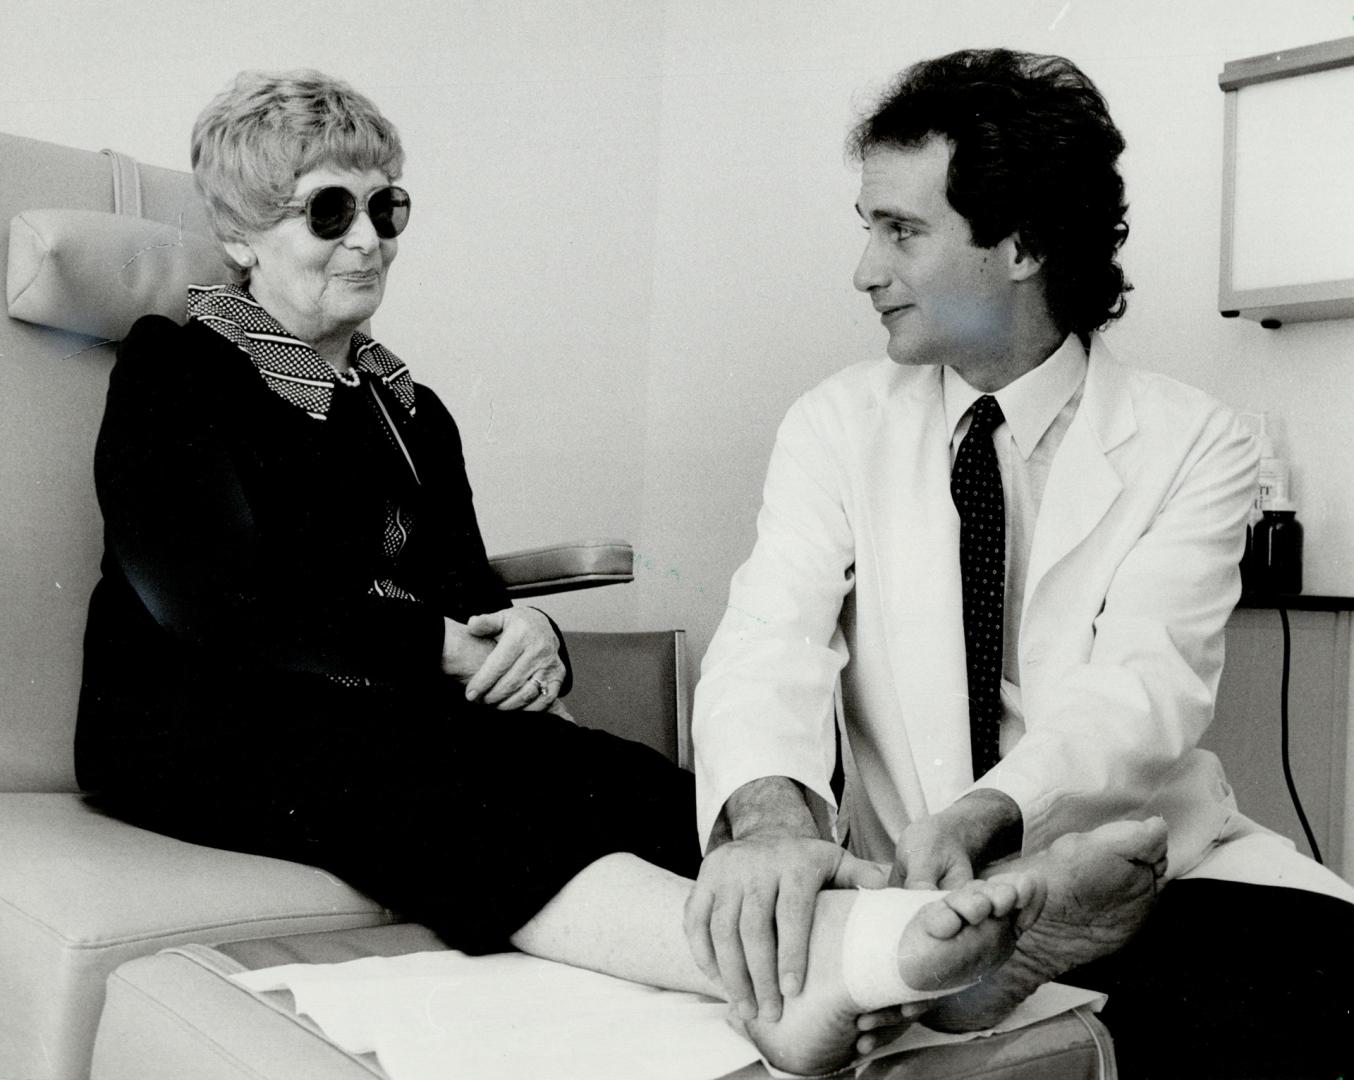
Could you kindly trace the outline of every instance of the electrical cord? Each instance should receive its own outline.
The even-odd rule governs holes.
[[[1290,796],[1316,862],[1325,865],[1322,856],[1298,794],[1291,768],[1289,748],[1289,692],[1291,653],[1291,635],[1287,609],[1278,607],[1283,633],[1283,644],[1281,694],[1281,749],[1283,772]]]

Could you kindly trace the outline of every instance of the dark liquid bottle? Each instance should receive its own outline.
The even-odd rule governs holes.
[[[1257,591],[1274,594],[1297,594],[1302,592],[1303,526],[1296,520],[1295,511],[1281,503],[1278,507],[1265,509],[1262,518],[1253,531],[1251,550],[1252,587]]]

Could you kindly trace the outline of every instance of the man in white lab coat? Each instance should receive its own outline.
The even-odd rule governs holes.
[[[1351,995],[1322,973],[1322,956],[1354,956],[1354,890],[1239,814],[1217,758],[1196,745],[1211,720],[1257,463],[1253,446],[1230,412],[1198,391],[1118,363],[1095,332],[1123,313],[1127,286],[1115,257],[1127,234],[1123,186],[1115,164],[1124,144],[1093,84],[1067,60],[994,51],[960,53],[914,66],[852,137],[863,168],[858,210],[869,236],[854,279],[889,332],[888,358],[848,367],[799,399],[782,424],[769,468],[755,549],[732,581],[728,610],[704,660],[695,711],[699,828],[708,854],[687,915],[696,957],[720,975],[745,1014],[774,1015],[800,984],[812,895],[835,880],[840,842],[891,867],[895,884],[951,888],[1010,854],[1039,852],[1060,835],[1127,817],[1164,816],[1170,831],[1169,882],[1153,915],[1128,948],[1067,977],[1112,993],[1106,1014],[1126,1075],[1323,1072],[1341,1062]],[[985,454],[999,498],[992,522],[960,513],[974,458]],[[962,561],[995,541],[997,574]],[[1296,928],[1322,928],[1316,949],[1293,948]]]

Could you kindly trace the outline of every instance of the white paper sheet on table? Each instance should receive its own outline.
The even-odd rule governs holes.
[[[662,990],[516,953],[476,957],[449,950],[323,965],[295,964],[233,975],[234,980],[256,993],[290,990],[299,1012],[309,1016],[333,1043],[353,1054],[374,1052],[391,1080],[443,1080],[448,1077],[474,1077],[478,1080],[571,1080],[690,1080],[720,1077],[758,1059],[755,1048],[725,1023],[726,1005],[697,995]],[[1054,986],[1042,988],[997,1030],[1010,1030],[1083,1004],[1098,995]],[[936,1041],[959,1041],[972,1036],[944,1036],[916,1028],[865,1060]]]
[[[444,1080],[449,1077],[501,1080],[560,1078],[675,1080],[722,1076],[757,1059],[756,1049],[725,1023],[726,1005],[698,995],[665,991],[516,953],[471,957],[453,950],[323,965],[291,965],[235,975],[234,979],[255,992],[286,989],[294,994],[297,1011],[309,1016],[333,1042],[353,1054],[373,1051],[392,1080]]]

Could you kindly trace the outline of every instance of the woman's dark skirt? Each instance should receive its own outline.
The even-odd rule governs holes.
[[[441,678],[418,694],[374,688],[349,690],[317,677],[285,680],[267,689],[228,686],[189,723],[84,748],[102,759],[96,804],[137,824],[190,841],[297,861],[327,869],[407,919],[427,924],[451,946],[475,954],[509,948],[508,939],[586,866],[608,854],[625,851],[682,876],[695,877],[700,859],[695,826],[693,777],[650,748],[543,713],[505,712],[464,702],[459,686]]]

